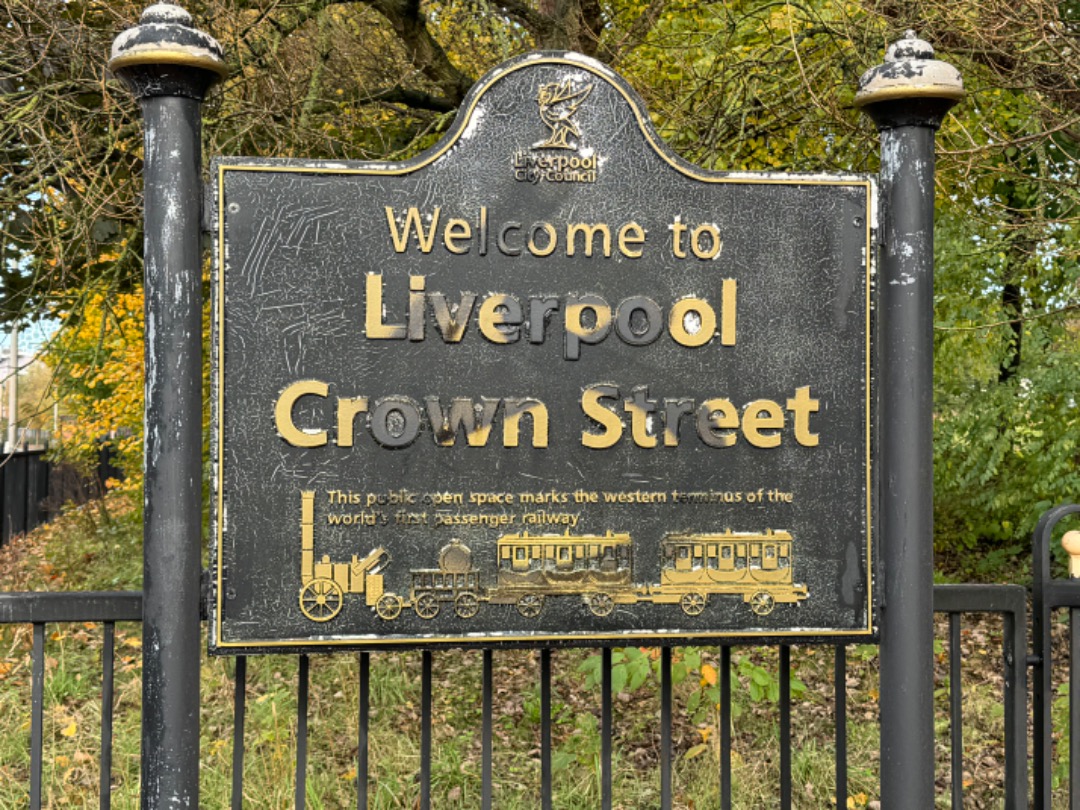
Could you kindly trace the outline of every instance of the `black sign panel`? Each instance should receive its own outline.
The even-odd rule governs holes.
[[[473,89],[450,135],[423,156],[403,164],[219,159],[216,172],[213,650],[366,648],[390,644],[581,641],[616,643],[685,638],[873,636],[872,299],[875,186],[868,176],[718,174],[687,165],[660,143],[640,100],[620,78],[596,62],[574,55],[532,55],[495,69]]]

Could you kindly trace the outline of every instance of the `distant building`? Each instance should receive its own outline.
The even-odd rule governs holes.
[[[5,383],[10,375],[10,352],[6,349],[0,349],[0,382]],[[35,357],[35,353],[30,351],[20,351],[18,357],[19,370],[24,372]]]

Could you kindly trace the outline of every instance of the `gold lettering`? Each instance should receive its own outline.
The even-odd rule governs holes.
[[[529,252],[533,255],[539,257],[545,257],[554,252],[557,247],[558,241],[556,229],[550,223],[544,222],[537,222],[531,229],[527,245]],[[546,246],[542,248],[536,244],[535,237],[539,231],[543,231],[547,234],[548,241]]]
[[[796,387],[795,398],[787,400],[786,407],[793,415],[795,437],[799,444],[809,447],[819,446],[819,435],[810,432],[809,425],[810,414],[818,412],[820,404],[819,400],[810,398],[810,386]]]
[[[459,343],[464,335],[477,296],[472,293],[463,293],[459,303],[451,307],[443,294],[435,292],[429,296],[435,316],[436,324],[445,343]]]
[[[425,297],[424,293],[426,281],[424,275],[417,275],[409,277],[408,317],[408,337],[410,341],[424,341],[426,324],[425,311]]]
[[[427,233],[423,233],[422,218],[418,209],[414,206],[409,207],[402,230],[398,231],[396,214],[393,208],[386,206],[385,211],[392,241],[396,253],[403,253],[408,249],[409,232],[415,228],[417,241],[422,253],[429,253],[432,249],[440,215],[441,207],[435,207]]]
[[[327,431],[318,431],[310,432],[299,429],[293,421],[292,414],[295,403],[303,396],[327,397],[329,389],[327,384],[317,380],[301,380],[293,383],[285,388],[279,396],[275,405],[275,423],[279,434],[287,442],[296,447],[312,448],[327,445]]]
[[[404,324],[388,324],[384,323],[383,298],[383,275],[370,273],[366,277],[365,333],[368,339],[405,339],[408,330]]]
[[[354,443],[354,422],[356,415],[368,411],[368,399],[364,397],[357,397],[353,398],[337,398],[337,433],[336,444],[340,447],[352,447]]]
[[[733,279],[724,279],[722,283],[721,306],[721,345],[728,346],[736,346],[737,281]]]
[[[564,358],[576,361],[580,355],[580,343],[595,344],[606,338],[611,327],[612,316],[610,307],[602,297],[592,294],[587,294],[580,296],[567,296],[564,314],[565,346]],[[593,313],[596,322],[590,327],[585,326],[583,318],[586,309]]]
[[[735,431],[739,425],[738,413],[730,400],[722,398],[715,398],[704,401],[697,409],[697,429],[699,436],[704,443],[712,447],[730,447],[734,445],[737,437]]]
[[[693,297],[687,297],[675,302],[672,307],[669,314],[669,331],[673,339],[681,345],[689,347],[699,347],[709,342],[714,335],[716,327],[716,315],[712,307],[706,300]],[[692,333],[687,327],[687,316],[691,313],[696,313],[697,328]]]
[[[703,260],[710,260],[719,255],[723,244],[717,227],[709,222],[695,228],[692,232],[690,240],[690,247],[696,257]],[[700,243],[702,235],[708,235],[710,246],[702,251]]]
[[[605,449],[611,447],[618,442],[624,429],[623,423],[612,409],[601,404],[601,399],[616,399],[620,391],[616,386],[601,384],[587,386],[581,398],[581,406],[584,413],[605,429],[601,435],[583,431],[581,437],[582,446],[593,449]]]
[[[632,221],[623,225],[618,232],[618,247],[620,252],[625,256],[629,258],[640,258],[644,250],[640,249],[634,250],[630,245],[640,245],[644,243],[645,239],[645,231],[636,221]]]
[[[462,245],[454,244],[459,240],[467,240],[471,239],[472,231],[470,224],[464,219],[450,219],[447,224],[443,236],[443,240],[444,244],[449,251],[456,254],[464,254],[468,253],[470,248],[468,244]]]
[[[757,447],[766,448],[775,448],[781,444],[781,436],[779,432],[784,426],[784,416],[779,404],[770,400],[760,399],[751,402],[745,407],[742,418],[742,432],[749,443]],[[762,430],[771,430],[777,432],[766,434],[761,433]]]
[[[481,404],[479,410],[473,400],[466,398],[452,398],[449,410],[444,412],[438,397],[426,397],[425,402],[428,418],[433,430],[436,443],[441,446],[454,446],[459,428],[464,430],[467,444],[471,447],[486,446],[494,419],[500,400],[481,396]],[[476,418],[479,414],[479,424]]]
[[[653,448],[657,446],[657,438],[649,432],[649,417],[656,412],[656,401],[647,399],[648,387],[637,387],[634,391],[631,399],[624,400],[624,410],[631,415],[631,431],[633,440],[637,446],[645,448]]]
[[[494,344],[507,344],[515,342],[520,338],[519,327],[523,319],[522,309],[519,301],[513,296],[506,294],[492,294],[485,299],[481,306],[478,316],[478,324],[482,335]]]
[[[594,237],[599,232],[603,238],[603,254],[605,258],[610,257],[611,253],[611,232],[606,224],[569,223],[567,227],[567,256],[574,256],[576,247],[575,240],[576,233],[582,233],[585,237],[585,253],[586,257],[592,257]]]
[[[503,446],[508,448],[519,446],[520,426],[521,418],[526,415],[531,417],[533,428],[532,447],[543,448],[548,447],[549,421],[548,409],[545,404],[539,400],[530,398],[524,399],[504,399],[504,417]]]
[[[682,245],[682,238],[687,228],[677,216],[671,225],[672,235],[672,248],[674,255],[678,258],[686,258],[687,255]]]

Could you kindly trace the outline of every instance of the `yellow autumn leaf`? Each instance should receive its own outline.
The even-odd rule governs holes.
[[[714,686],[717,681],[717,670],[712,666],[708,664],[704,664],[701,668],[701,686]]]
[[[708,746],[703,743],[694,746],[689,749],[684,756],[685,759],[693,759],[706,751]]]
[[[76,734],[77,728],[77,724],[73,721],[61,731],[61,734],[66,737],[72,737]]]

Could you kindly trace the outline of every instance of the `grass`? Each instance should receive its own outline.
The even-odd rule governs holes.
[[[115,590],[141,587],[140,513],[123,494],[71,512],[0,553],[0,578],[6,590]],[[49,625],[44,712],[44,807],[96,807],[98,797],[102,628],[96,624]],[[371,693],[369,807],[414,808],[419,794],[421,687],[421,653],[389,652],[370,656]],[[295,787],[297,659],[294,655],[249,658],[244,769],[245,807],[292,808]],[[434,654],[432,806],[449,810],[478,807],[481,788],[480,695],[481,652],[451,651]],[[552,655],[553,805],[561,810],[600,806],[599,659],[595,650],[558,650]],[[356,805],[359,685],[356,655],[312,656],[306,804],[313,808],[342,808]],[[717,709],[719,654],[715,648],[675,649],[673,806],[687,810],[718,806],[722,722]],[[779,781],[777,650],[770,648],[738,648],[733,651],[732,792],[736,808],[776,805]],[[657,808],[660,796],[658,651],[633,648],[614,652],[614,806],[626,810]],[[494,806],[506,810],[538,808],[540,787],[539,652],[520,650],[495,652]],[[964,617],[965,807],[1001,807],[1004,766],[1000,622]],[[792,767],[795,807],[828,808],[835,804],[833,648],[804,645],[793,648]],[[0,667],[0,808],[25,807],[29,780],[31,627],[1,626]],[[879,762],[877,649],[867,644],[848,648],[848,808],[877,806]],[[141,628],[137,625],[118,625],[111,806],[122,810],[138,806],[141,684]],[[201,806],[228,807],[231,792],[234,660],[203,657],[201,676]],[[935,658],[938,806],[948,806],[949,778],[948,659],[943,645]]]

